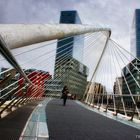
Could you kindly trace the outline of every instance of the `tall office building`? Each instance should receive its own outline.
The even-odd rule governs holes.
[[[83,35],[65,38],[61,41],[62,40],[58,40],[57,47],[55,64],[54,77],[54,81],[57,80],[61,80],[63,85],[67,85],[71,94],[76,94],[78,98],[82,98],[82,96],[84,93],[86,86],[87,83],[88,69],[84,64],[82,64],[83,57],[84,41]],[[60,23],[69,24],[81,24],[81,21],[78,15],[77,11],[62,11],[61,14],[60,19]]]
[[[74,58],[79,61],[82,62],[83,58],[83,54],[84,44],[83,35],[77,35],[79,36],[70,37],[66,39],[66,38],[62,41],[58,40],[57,46],[56,63],[61,59],[66,58],[66,57],[72,59],[70,58]],[[78,15],[77,11],[61,11],[60,22],[60,23],[69,24],[81,24],[81,21]]]
[[[135,67],[134,69],[134,66],[138,68],[140,71],[140,63],[137,59],[131,58],[133,59],[128,65],[123,68],[123,72],[124,76],[122,76],[123,80],[122,81],[122,92],[123,94],[127,94],[129,95],[131,90],[132,95],[133,94],[138,95],[140,94],[140,89],[137,85],[136,80],[139,84],[140,80],[140,74],[136,69]],[[132,26],[131,37],[131,51],[134,56],[140,58],[140,9],[136,9],[134,15]],[[124,97],[124,99],[125,103],[129,106],[133,104],[133,101],[131,97]],[[136,102],[140,102],[140,98],[138,97],[134,97],[136,101]],[[134,79],[135,77],[136,81]],[[130,73],[131,71],[131,75]],[[133,78],[132,76],[133,74]]]
[[[135,59],[132,61],[126,66],[122,69],[124,75],[122,77],[122,94],[130,95],[131,93],[135,95],[140,95],[140,89],[137,84],[136,81],[139,83],[140,83],[140,75],[139,71],[134,67],[137,67],[140,71],[140,61],[139,61],[136,59]],[[133,100],[132,100],[131,96],[127,97],[124,97],[124,100],[127,105],[131,105],[133,104]],[[134,98],[137,104],[137,102],[140,102],[140,98],[139,96],[135,96]],[[131,75],[130,73],[131,71]],[[132,76],[133,74],[133,78]]]
[[[134,15],[132,26],[131,37],[131,52],[132,52],[134,56],[139,57],[140,57],[140,9],[136,9]]]

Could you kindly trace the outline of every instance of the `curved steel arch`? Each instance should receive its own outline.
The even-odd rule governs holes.
[[[46,41],[50,40],[63,38],[66,37],[88,33],[96,32],[105,31],[109,34],[107,34],[107,39],[109,38],[111,34],[111,30],[108,28],[95,28],[94,26],[75,24],[59,24],[55,25],[47,24],[0,24],[0,51],[1,53],[6,59],[22,76],[31,84],[33,84],[28,78],[16,60],[12,54],[9,49],[12,49],[21,47],[29,45]]]
[[[108,28],[101,28],[89,25],[73,24],[0,24],[0,34],[3,39],[7,45],[8,48],[11,49],[17,48],[29,45],[46,41],[56,39],[58,39],[71,36],[78,35],[82,34],[95,32],[106,31],[111,35],[111,30]]]

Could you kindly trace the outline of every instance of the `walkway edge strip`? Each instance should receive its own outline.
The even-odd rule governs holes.
[[[113,116],[113,112],[110,111],[106,112],[101,111],[95,108],[89,107],[91,106],[86,105],[83,103],[79,101],[75,101],[76,103],[85,108],[89,110],[99,114],[106,117],[114,120],[120,122],[124,124],[135,128],[140,129],[140,121],[136,122],[138,123],[131,121],[130,121],[126,119],[120,114],[120,116],[118,113],[118,116]]]
[[[48,98],[44,100],[38,104],[38,105],[33,111],[29,117],[27,121],[19,139],[19,140],[34,139],[44,139],[49,140],[49,134],[48,130],[46,114],[45,110],[46,106],[48,103],[48,102],[52,100],[51,98]]]

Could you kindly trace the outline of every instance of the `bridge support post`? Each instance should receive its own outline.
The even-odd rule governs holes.
[[[107,47],[108,42],[111,34],[111,32],[108,32],[106,41],[102,52],[97,64],[94,71],[90,81],[88,85],[87,86],[87,87],[83,96],[83,101],[85,97],[86,98],[85,100],[86,102],[89,97],[89,93],[90,95],[89,90],[92,83],[93,78],[94,78],[99,66],[104,54]]]
[[[133,120],[135,114],[136,108],[136,104],[133,105],[133,110],[130,121],[134,121]]]

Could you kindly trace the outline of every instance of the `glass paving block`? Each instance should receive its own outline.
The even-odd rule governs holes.
[[[37,109],[36,109],[32,112],[35,114],[37,114],[39,110]]]
[[[29,121],[24,133],[22,138],[24,139],[22,140],[49,140],[48,130],[46,120],[47,116],[46,118],[46,106],[50,99],[46,99],[37,106],[32,113],[32,115]]]
[[[49,138],[46,138],[38,137],[37,140],[49,140]]]
[[[22,140],[37,140],[37,138],[35,137],[23,137]]]
[[[38,113],[45,113],[45,110],[44,109],[40,109],[39,111],[38,109]]]
[[[33,122],[29,122],[24,133],[24,136],[36,136],[37,123]]]
[[[39,115],[37,114],[32,114],[32,116],[30,120],[32,122],[37,122],[38,120]]]
[[[38,122],[38,127],[37,136],[43,138],[48,138],[49,137],[48,130],[46,123],[42,122]]]
[[[40,114],[39,117],[38,121],[41,122],[46,122],[46,118],[45,114]]]
[[[43,106],[41,109],[45,110],[46,108],[46,106]]]

